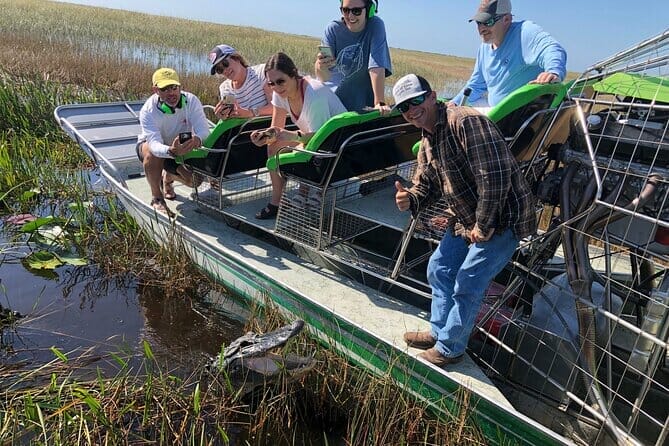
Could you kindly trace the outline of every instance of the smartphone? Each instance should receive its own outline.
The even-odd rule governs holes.
[[[179,143],[182,144],[191,139],[192,137],[192,132],[180,132],[179,135]]]
[[[235,101],[235,96],[232,94],[227,94],[223,96],[221,102],[227,105],[231,105],[230,106],[234,105]]]
[[[331,47],[327,46],[319,46],[319,52],[325,57],[334,57]]]

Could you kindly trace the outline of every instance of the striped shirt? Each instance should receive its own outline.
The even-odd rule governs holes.
[[[484,235],[493,227],[496,233],[501,233],[507,228],[511,228],[515,236],[520,239],[534,233],[536,228],[535,200],[525,179],[499,130],[493,122],[472,108],[466,107],[447,108],[439,102],[437,121],[432,136],[424,131],[418,158],[418,168],[410,191],[412,195],[412,208],[421,210],[443,196],[455,217],[449,216],[449,225],[453,226],[456,235],[463,235],[477,224]]]
[[[226,95],[234,95],[234,96],[240,107],[247,109],[260,108],[268,104],[263,88],[266,81],[264,72],[265,64],[256,65],[247,68],[247,76],[243,85],[239,88],[234,88],[230,79],[227,79],[221,83],[219,89],[221,99]]]

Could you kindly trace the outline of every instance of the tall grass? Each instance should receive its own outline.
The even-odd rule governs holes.
[[[178,70],[185,75],[185,88],[203,97],[205,103],[212,103],[216,98],[218,82],[208,74],[206,57],[209,49],[221,42],[221,36],[225,36],[224,41],[240,50],[252,64],[262,63],[273,53],[280,50],[290,55],[303,73],[312,73],[318,38],[273,32],[253,28],[233,26],[99,8],[34,0],[0,0],[0,64],[3,70],[18,73],[42,74],[50,78],[79,84],[92,82],[120,93],[147,94],[151,72],[161,63],[174,61]],[[410,72],[423,75],[438,92],[454,83],[458,85],[468,78],[474,60],[415,51],[391,49],[394,71],[386,85],[391,85],[398,78]],[[189,56],[184,58],[168,57],[179,54]]]

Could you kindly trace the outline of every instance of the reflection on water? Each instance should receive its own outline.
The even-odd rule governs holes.
[[[243,334],[243,321],[240,316],[229,313],[220,305],[214,307],[205,300],[191,296],[165,299],[160,289],[138,287],[131,275],[108,278],[95,266],[58,268],[52,275],[38,275],[26,270],[18,259],[10,260],[5,259],[0,265],[0,294],[2,306],[26,316],[13,328],[4,328],[2,339],[2,357],[7,362],[24,364],[29,367],[37,367],[55,358],[49,347],[54,346],[73,357],[91,347],[99,354],[129,350],[139,352],[143,339],[149,341],[155,355],[170,364],[184,366],[203,361],[203,355],[212,356],[219,352],[222,344],[226,344]],[[225,297],[218,297],[217,302],[225,302]]]

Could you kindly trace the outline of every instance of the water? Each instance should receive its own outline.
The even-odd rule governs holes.
[[[76,267],[60,267],[54,272],[31,272],[21,264],[20,257],[28,250],[19,247],[11,257],[0,258],[0,305],[24,316],[14,328],[4,328],[1,347],[4,361],[14,363],[22,362],[31,367],[36,367],[55,358],[49,347],[54,346],[73,357],[89,348],[100,354],[130,350],[139,351],[143,340],[147,340],[160,361],[188,367],[218,353],[223,345],[243,334],[243,319],[219,306],[227,299],[221,298],[216,308],[201,299],[194,299],[190,296],[165,299],[160,290],[138,286],[130,276],[105,277],[96,266]],[[3,247],[7,241],[4,236],[0,236],[0,243]]]

